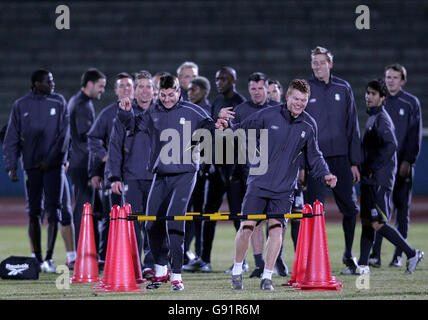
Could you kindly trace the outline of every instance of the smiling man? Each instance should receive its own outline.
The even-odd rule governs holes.
[[[361,155],[359,126],[353,92],[348,82],[331,74],[333,66],[333,55],[328,49],[317,46],[311,53],[311,64],[313,75],[309,82],[311,89],[311,94],[307,107],[307,112],[316,120],[319,131],[319,147],[330,169],[338,178],[338,186],[332,190],[337,205],[343,216],[342,223],[345,241],[345,248],[342,261],[347,266],[343,273],[350,274],[355,272],[357,266],[356,259],[352,253],[352,249],[357,215],[359,210],[354,184],[358,183],[360,179],[359,167]],[[307,191],[305,195],[305,201],[312,204],[316,199],[324,203],[327,191],[324,186],[313,180],[310,171],[307,175]]]
[[[262,175],[254,175],[250,172],[247,182],[247,188],[242,207],[242,215],[266,213],[268,220],[268,239],[266,245],[266,255],[264,269],[260,286],[262,290],[274,290],[272,282],[272,275],[275,264],[282,242],[282,230],[286,220],[282,218],[273,218],[269,219],[269,215],[290,213],[292,207],[294,191],[296,187],[299,168],[299,157],[306,157],[311,173],[315,179],[327,186],[334,188],[337,181],[336,176],[332,175],[318,147],[317,138],[317,126],[315,121],[309,114],[304,111],[310,94],[310,88],[306,80],[294,79],[289,85],[286,96],[287,103],[264,108],[248,117],[243,122],[234,124],[233,121],[226,121],[227,117],[221,119],[223,126],[229,125],[234,130],[239,128],[246,129],[268,129],[268,165],[267,172]],[[254,229],[258,222],[250,220],[243,221],[235,239],[235,257],[231,285],[233,290],[243,290],[242,271],[243,261],[249,247],[250,239]]]

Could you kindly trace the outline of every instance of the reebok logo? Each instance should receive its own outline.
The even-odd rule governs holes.
[[[10,271],[8,274],[10,276],[15,276],[19,274],[22,274],[25,270],[29,269],[29,265],[27,264],[18,264],[16,265],[6,264],[6,269]]]

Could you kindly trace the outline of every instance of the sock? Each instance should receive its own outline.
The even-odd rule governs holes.
[[[174,281],[182,281],[182,279],[181,274],[173,273],[171,275],[171,282]]]
[[[263,269],[264,267],[264,263],[263,254],[254,254],[253,257],[254,255],[255,264],[257,268]]]
[[[360,258],[358,262],[359,265],[368,265],[368,262],[371,248],[372,248],[374,236],[374,230],[371,226],[365,225],[362,226],[362,231],[360,243]]]
[[[265,268],[263,272],[262,279],[267,279],[271,280],[273,272],[273,270],[268,270]]]
[[[291,223],[291,231],[292,241],[293,239],[294,250],[296,250],[298,238],[299,231],[300,225],[300,221],[296,221],[292,220]]]
[[[409,259],[415,255],[416,251],[413,247],[408,244],[408,243],[403,237],[396,229],[392,227],[387,224],[384,224],[377,232],[379,233],[394,245],[399,248],[403,250]]]
[[[76,259],[76,252],[74,251],[69,251],[71,252],[66,252],[66,258],[68,262],[73,261],[77,260]]]
[[[234,262],[234,265],[232,271],[232,275],[241,275],[242,273],[242,267],[243,263],[242,262],[240,263]]]
[[[350,258],[353,256],[352,253],[352,248],[356,223],[356,216],[345,216],[344,215],[342,224],[344,232],[345,240],[345,248],[344,257],[346,258]]]
[[[43,261],[42,257],[41,252],[34,252],[31,254],[31,258],[32,257],[37,259],[39,263],[42,263]]]
[[[166,276],[167,272],[167,266],[165,265],[160,265],[156,264],[154,265],[155,269],[155,276],[158,277]]]
[[[45,260],[49,260],[52,259],[53,251],[54,250],[47,250],[46,255],[46,256]]]

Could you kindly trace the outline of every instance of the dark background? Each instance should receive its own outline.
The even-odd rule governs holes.
[[[234,67],[238,74],[237,90],[248,97],[247,78],[253,71],[260,71],[280,81],[285,87],[292,78],[307,78],[311,77],[310,50],[319,45],[329,48],[334,55],[333,73],[349,82],[353,88],[359,114],[360,128],[366,121],[364,97],[365,84],[374,77],[381,77],[387,64],[398,62],[407,67],[408,79],[405,89],[420,98],[423,111],[424,123],[428,127],[428,109],[424,107],[428,101],[427,80],[427,31],[428,1],[413,0],[403,1],[301,0],[243,1],[204,1],[0,1],[0,126],[6,124],[14,100],[22,96],[29,90],[31,73],[38,68],[46,68],[54,74],[56,90],[68,99],[79,90],[81,74],[89,67],[97,67],[108,76],[107,90],[100,101],[95,101],[97,112],[115,100],[113,89],[113,78],[119,71],[133,72],[145,69],[151,72],[168,71],[175,74],[178,66],[187,59],[199,64],[199,73],[210,80],[212,86],[211,99],[216,93],[214,78],[216,70],[225,65]],[[57,5],[66,4],[70,10],[70,30],[58,30],[55,26]],[[358,16],[355,12],[356,7],[362,4],[370,8],[370,30],[358,30],[354,24]],[[426,181],[417,190],[428,193]]]

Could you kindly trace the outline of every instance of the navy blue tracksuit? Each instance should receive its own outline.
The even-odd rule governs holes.
[[[131,205],[133,212],[144,212],[153,178],[153,174],[147,170],[149,160],[150,144],[150,139],[147,133],[140,131],[131,136],[126,136],[126,129],[120,121],[114,121],[109,143],[105,171],[106,178],[112,183],[116,181],[120,181],[124,183],[124,193],[125,201]],[[154,261],[150,251],[146,233],[143,222],[135,221],[134,225],[137,243],[140,256],[144,247],[144,268],[149,268],[154,269]],[[133,107],[134,112],[137,116],[145,110],[135,104]]]
[[[63,169],[66,159],[69,141],[69,117],[66,105],[65,99],[59,99],[57,95],[39,95],[31,92],[14,102],[8,125],[3,146],[5,167],[7,171],[17,167],[17,161],[22,154],[22,162],[25,173],[25,182],[27,202],[27,212],[30,218],[35,218],[41,216],[42,200],[42,193],[44,193],[44,206],[48,214],[48,222],[58,222],[61,212],[61,204],[63,185]],[[47,169],[40,167],[44,163]]]
[[[154,178],[149,195],[147,206],[146,215],[155,216],[181,216],[185,215],[188,204],[196,179],[196,174],[200,165],[191,161],[192,147],[191,137],[196,129],[203,128],[214,131],[215,123],[207,113],[200,107],[189,102],[180,100],[170,109],[165,108],[160,101],[139,116],[134,116],[134,112],[119,111],[118,118],[131,134],[140,131],[148,133],[151,141],[149,168],[154,174]],[[146,222],[146,229],[148,233],[150,248],[156,264],[161,265],[168,265],[168,253],[165,249],[167,242],[171,256],[171,268],[173,273],[181,273],[184,251],[184,221],[164,221],[159,220]],[[181,141],[170,141],[171,139],[165,139],[165,132],[168,128],[170,136],[177,138]],[[178,154],[171,149],[178,148]],[[188,130],[188,137],[183,131]],[[171,148],[170,152],[164,152]]]
[[[95,120],[95,111],[92,100],[81,90],[80,91],[71,97],[68,104],[68,110],[70,114],[70,131],[71,139],[69,155],[69,166],[68,173],[70,176],[74,194],[75,202],[73,213],[73,218],[75,230],[75,245],[77,249],[79,237],[84,203],[91,203],[94,191],[88,173],[88,158],[89,151],[87,135]],[[94,232],[98,243],[98,228],[94,227]]]
[[[395,128],[395,135],[397,139],[398,146],[397,151],[397,173],[394,186],[392,200],[394,205],[396,218],[396,227],[403,237],[407,238],[410,216],[410,210],[414,169],[415,164],[420,152],[422,140],[422,124],[421,107],[418,98],[401,89],[395,96],[388,95],[385,101],[385,109],[391,118]],[[400,166],[403,161],[407,161],[411,166],[411,171],[409,176],[404,178],[399,175],[399,170]],[[373,249],[375,257],[380,257],[381,251],[382,236],[377,234],[375,244]],[[396,248],[394,256],[402,256],[402,251]]]
[[[100,259],[104,261],[107,248],[107,244],[109,229],[109,216],[112,206],[117,205],[122,205],[122,199],[119,195],[113,194],[112,195],[109,183],[104,174],[105,166],[104,160],[107,155],[107,151],[114,120],[119,109],[118,105],[119,101],[118,101],[104,108],[98,116],[87,134],[88,139],[89,153],[88,173],[90,178],[97,176],[102,177],[104,182],[101,191],[95,190],[101,200],[101,215],[99,223],[99,230],[100,236],[99,241]]]
[[[268,165],[265,174],[252,174],[251,169],[247,181],[247,189],[242,207],[242,214],[282,214],[291,212],[294,194],[297,184],[300,157],[304,157],[311,170],[313,177],[321,183],[325,182],[323,177],[331,173],[318,147],[317,138],[317,126],[315,121],[308,113],[304,112],[296,118],[292,117],[285,104],[265,108],[247,118],[244,122],[236,126],[231,126],[234,130],[238,128],[249,129],[268,129]],[[283,219],[277,219],[284,222]]]
[[[350,166],[359,166],[361,161],[361,145],[359,127],[354,96],[350,85],[344,80],[332,75],[328,84],[313,77],[308,81],[311,93],[306,110],[316,121],[319,129],[319,147],[332,173],[337,176],[337,185],[333,192],[338,207],[343,216],[343,226],[345,237],[345,247],[344,258],[351,258],[356,219],[359,209]],[[324,203],[326,193],[326,189],[314,180],[309,172],[307,176],[307,192],[304,200],[311,204],[317,199]]]

